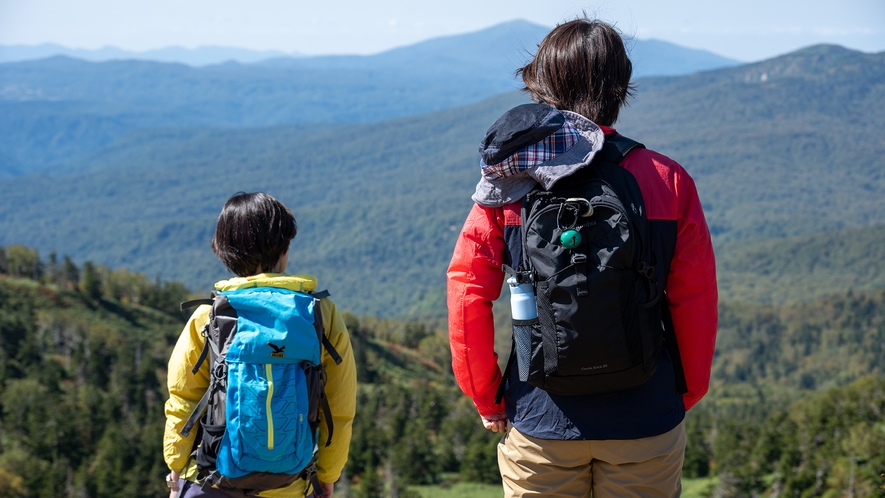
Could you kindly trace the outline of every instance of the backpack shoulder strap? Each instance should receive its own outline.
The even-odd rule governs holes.
[[[310,293],[314,300],[314,324],[319,340],[323,347],[329,354],[338,366],[343,360],[340,355],[334,347],[325,333],[321,308],[321,300],[330,296],[329,290],[324,290],[318,292]],[[331,408],[325,393],[325,376],[324,372],[319,380],[320,385],[317,394],[318,409],[322,411],[328,430],[328,436],[325,445],[327,447],[331,444],[334,427],[332,417]]]
[[[210,312],[209,320],[200,331],[204,339],[204,345],[198,358],[191,370],[192,374],[196,375],[204,362],[212,355],[212,361],[220,356],[220,346],[212,340],[212,335],[210,332],[211,322],[215,313],[216,293],[213,291],[210,298],[198,299],[183,302],[180,306],[182,310],[201,305],[209,305],[214,307]],[[180,433],[182,436],[188,436],[199,419],[206,411],[213,393],[217,388],[215,381],[214,376],[210,376],[210,384],[198,404],[188,418]]]
[[[342,359],[337,351],[331,343],[325,333],[320,304],[321,299],[329,297],[331,295],[327,289],[322,291],[316,292],[310,294],[314,299],[314,313],[315,317],[314,324],[320,342],[336,363],[336,365],[341,363]]]
[[[677,340],[675,333],[668,301],[665,296],[660,305],[662,316],[663,333],[664,341],[672,360],[676,376],[676,382],[677,388],[680,394],[684,394],[688,392],[686,377]]]
[[[668,301],[664,298],[657,296],[656,301],[661,310],[664,341],[672,360],[675,372],[677,388],[681,394],[687,392],[687,385],[684,370],[670,313]],[[612,134],[606,138],[602,151],[597,156],[604,160],[618,164],[633,150],[637,148],[646,148],[643,144],[618,134]],[[652,274],[643,273],[650,281],[654,278]],[[646,265],[647,270],[654,270]]]
[[[309,294],[316,299],[321,299],[325,298],[330,297],[330,292],[327,290],[321,290],[323,291],[313,292]]]
[[[597,154],[597,158],[613,163],[618,164],[633,150],[637,148],[646,148],[643,144],[631,139],[618,134],[613,134],[606,137],[602,150]]]

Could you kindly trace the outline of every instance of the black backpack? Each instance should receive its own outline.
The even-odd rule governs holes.
[[[634,388],[646,382],[655,374],[664,332],[662,292],[658,289],[643,197],[635,176],[618,164],[630,151],[643,145],[619,135],[607,136],[604,146],[591,163],[546,191],[539,184],[523,198],[521,212],[520,256],[516,270],[506,265],[503,270],[516,277],[518,283],[531,283],[535,291],[537,318],[525,321],[513,320],[513,347],[507,369],[518,366],[518,378],[552,394],[572,396],[600,394]],[[675,345],[675,338],[667,341],[669,346]],[[504,381],[498,399],[503,395]]]

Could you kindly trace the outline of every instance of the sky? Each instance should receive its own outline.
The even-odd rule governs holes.
[[[132,51],[143,51],[176,45],[191,48],[211,45],[314,55],[335,54],[370,54],[432,38],[475,31],[518,18],[551,27],[582,12],[616,24],[624,34],[641,39],[658,39],[748,62],[765,59],[817,43],[831,43],[866,52],[885,52],[885,0],[743,0],[739,2],[712,0],[630,0],[578,2],[567,0],[453,0],[431,2],[419,0],[249,0],[0,0],[0,45],[56,43],[72,48],[94,49],[109,45]]]

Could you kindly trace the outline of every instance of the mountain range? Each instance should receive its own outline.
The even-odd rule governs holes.
[[[157,127],[244,127],[326,122],[374,122],[466,105],[519,87],[513,72],[530,58],[534,48],[549,29],[523,21],[514,21],[473,33],[439,38],[369,56],[276,57],[250,64],[229,62],[202,67],[145,60],[117,60],[93,62],[61,56],[0,65],[0,153],[0,176],[12,176],[35,172],[70,171],[70,162],[107,146],[130,131]],[[736,61],[662,42],[635,40],[632,47],[637,76],[656,74],[680,74],[733,65]]]
[[[479,174],[476,147],[485,130],[504,110],[526,100],[516,91],[467,106],[369,124],[304,124],[241,128],[171,127],[133,131],[87,157],[65,163],[65,170],[0,180],[0,245],[20,244],[184,281],[194,289],[205,289],[225,274],[208,249],[216,215],[227,197],[238,190],[265,190],[292,207],[299,224],[289,271],[317,273],[344,309],[381,316],[438,315],[444,311],[444,272]],[[885,113],[875,111],[885,101],[885,54],[862,54],[835,46],[816,46],[763,62],[675,77],[637,79],[638,95],[622,115],[617,130],[679,160],[695,178],[721,258],[723,279],[730,272],[741,273],[754,253],[789,263],[789,252],[805,244],[829,244],[844,237],[860,256],[846,261],[846,252],[832,251],[833,267],[863,272],[863,263],[877,264],[875,247],[881,246],[882,231],[857,236],[850,230],[879,225],[885,220],[885,177],[881,174],[885,143],[881,139]],[[748,290],[735,273],[728,279],[734,296],[780,299],[772,291]],[[780,270],[762,283],[791,284],[791,279],[805,271],[802,264]],[[810,285],[830,281],[825,272],[800,281]],[[878,277],[865,280],[867,287],[878,287]],[[763,263],[752,271],[765,272]]]
[[[302,59],[312,65],[337,65],[341,67],[363,64],[371,66],[386,60],[396,59],[404,54],[408,58],[422,52],[437,56],[436,49],[449,49],[454,60],[465,55],[482,57],[488,45],[504,34],[504,44],[518,43],[516,47],[530,54],[550,28],[522,20],[514,20],[471,33],[439,37],[408,46],[391,49],[377,54],[342,56],[313,56],[298,52],[286,52],[278,50],[257,50],[223,46],[201,46],[194,48],[175,46],[143,51],[124,50],[113,46],[107,46],[97,49],[76,49],[52,43],[33,45],[0,45],[0,63],[36,60],[60,55],[92,62],[102,62],[118,60],[141,60],[187,64],[191,66],[205,66],[233,62],[244,64],[258,63],[285,64],[295,59]],[[629,39],[630,49],[640,75],[683,74],[699,70],[738,64],[738,61],[720,56],[707,51],[681,47],[665,41]],[[417,63],[427,64],[423,59]]]
[[[44,43],[35,45],[0,45],[0,63],[28,61],[58,56],[64,56],[92,62],[102,62],[114,60],[144,60],[185,64],[193,66],[203,66],[233,61],[247,64],[280,57],[298,57],[303,55],[296,53],[288,53],[277,50],[254,50],[223,46],[201,46],[194,48],[175,46],[138,52],[119,48],[114,46],[105,46],[98,49],[78,49],[52,43]]]

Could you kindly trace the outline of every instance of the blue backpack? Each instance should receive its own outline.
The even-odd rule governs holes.
[[[336,363],[342,360],[325,335],[320,310],[320,300],[329,295],[326,291],[311,294],[274,287],[255,287],[215,292],[214,299],[189,301],[181,305],[182,309],[200,304],[212,304],[209,320],[202,332],[206,339],[204,348],[192,370],[195,375],[206,358],[210,360],[210,382],[206,393],[180,433],[187,437],[199,419],[197,446],[193,453],[199,472],[199,481],[205,490],[213,485],[235,496],[251,496],[261,491],[289,486],[298,479],[308,480],[318,489],[314,457],[317,444],[320,409],[329,430],[328,447],[332,434],[332,418],[324,390],[325,374],[321,360],[321,348],[325,347]]]

